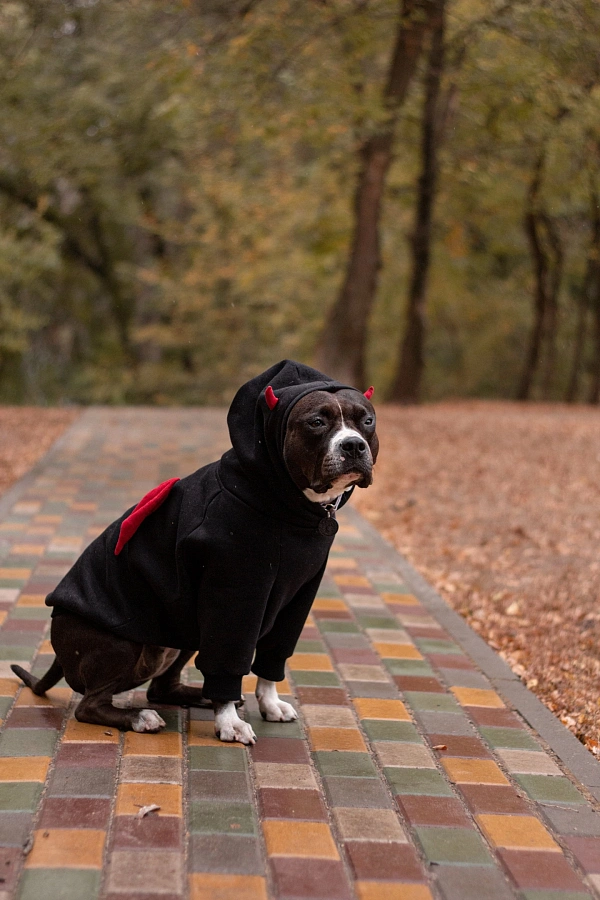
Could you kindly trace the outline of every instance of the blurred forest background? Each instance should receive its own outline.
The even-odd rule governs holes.
[[[360,386],[376,383],[379,396],[404,401],[462,396],[599,402],[600,385],[600,6],[593,0],[57,0],[3,0],[0,17],[0,403],[222,403],[243,380],[283,356],[311,361]]]

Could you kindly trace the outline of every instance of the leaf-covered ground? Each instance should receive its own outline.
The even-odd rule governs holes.
[[[373,488],[357,492],[356,505],[500,654],[523,680],[597,756],[600,749],[600,410],[578,407],[459,402],[417,408],[379,407],[378,426],[382,447]]]
[[[65,409],[30,407],[0,407],[0,494],[28,471],[62,433],[78,414],[76,409]]]

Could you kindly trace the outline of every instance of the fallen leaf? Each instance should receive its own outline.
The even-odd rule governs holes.
[[[149,804],[141,807],[139,811],[136,815],[137,818],[143,818],[150,813],[158,810],[162,807],[156,804]]]

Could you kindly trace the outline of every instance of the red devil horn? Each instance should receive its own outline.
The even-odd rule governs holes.
[[[277,398],[270,384],[266,389],[265,394],[265,399],[268,406],[272,411],[279,401],[279,398]]]
[[[364,393],[364,395],[369,401],[373,395],[374,391],[374,388],[375,387],[371,386]]]

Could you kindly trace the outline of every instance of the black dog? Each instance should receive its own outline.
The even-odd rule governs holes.
[[[346,502],[354,486],[368,487],[378,449],[371,389],[364,395],[304,365],[285,360],[240,388],[227,415],[233,448],[220,459],[183,479],[163,483],[94,540],[45,602],[53,608],[51,639],[57,659],[40,680],[15,665],[12,670],[37,694],[42,694],[64,676],[70,687],[84,695],[75,713],[77,720],[139,731],[157,732],[165,724],[155,710],[119,709],[112,704],[113,695],[150,681],[149,701],[186,706],[215,706],[215,731],[222,740],[254,743],[253,729],[237,716],[243,675],[252,670],[258,677],[256,692],[262,716],[271,721],[289,721],[297,716],[293,707],[278,698],[275,682],[283,680],[285,661],[291,656],[319,586],[337,526],[334,510]],[[201,690],[180,683],[181,670],[194,654],[205,679]]]

